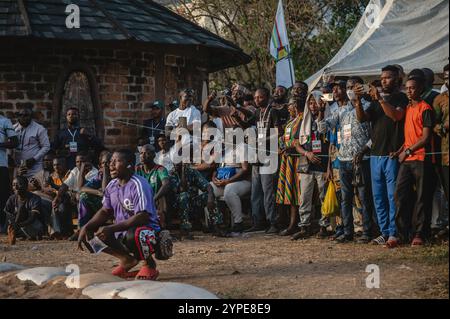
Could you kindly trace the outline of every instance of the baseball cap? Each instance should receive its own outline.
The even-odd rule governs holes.
[[[164,109],[164,102],[160,100],[157,100],[153,102],[151,106],[151,108],[155,108],[155,107],[160,109]]]
[[[178,100],[175,100],[173,101],[168,105],[171,107],[172,111],[173,110],[177,109],[179,107],[179,103]]]

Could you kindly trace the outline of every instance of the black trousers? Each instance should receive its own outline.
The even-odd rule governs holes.
[[[6,216],[4,212],[4,208],[8,199],[11,194],[11,183],[8,168],[6,167],[0,167],[0,225],[4,225],[6,221]]]
[[[396,204],[397,208],[396,215],[396,223],[399,235],[403,242],[409,242],[412,235],[419,235],[425,239],[430,235],[431,219],[431,204],[433,193],[432,187],[433,183],[433,167],[431,163],[415,161],[401,163],[398,175],[395,196],[396,194]]]

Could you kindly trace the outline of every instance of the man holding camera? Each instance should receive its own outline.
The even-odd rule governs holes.
[[[372,101],[368,109],[365,112],[360,104],[355,104],[358,121],[362,122],[370,122],[372,127],[371,138],[372,142],[370,163],[371,167],[372,190],[373,194],[375,209],[381,233],[379,237],[373,240],[374,244],[382,245],[394,243],[397,236],[397,231],[395,221],[396,206],[395,203],[395,192],[397,176],[399,168],[398,160],[390,156],[395,152],[403,145],[404,139],[404,124],[405,110],[409,102],[407,96],[399,90],[399,80],[400,72],[398,68],[394,66],[387,66],[382,69],[381,78],[381,82],[382,88],[381,93],[377,88],[372,86],[370,90]],[[357,95],[363,94],[363,87],[359,84],[354,90]]]
[[[340,163],[339,173],[341,182],[342,203],[341,208],[344,230],[344,234],[335,239],[337,242],[344,243],[353,241],[354,235],[354,228],[352,211],[353,207],[354,189],[357,189],[362,206],[363,234],[358,241],[360,243],[367,243],[371,240],[372,222],[372,208],[370,186],[370,165],[368,157],[366,155],[370,138],[370,127],[368,123],[361,123],[357,120],[355,108],[358,106],[367,109],[369,105],[367,101],[362,98],[362,94],[357,94],[354,90],[364,83],[361,78],[351,78],[346,82],[342,81],[338,82],[333,85],[333,95],[335,99],[340,107],[337,111],[333,112],[331,116],[320,123],[320,133],[324,133],[327,127],[332,130],[338,127],[338,139],[340,146],[338,156]]]
[[[220,93],[220,106],[211,106],[213,102],[219,95],[214,91],[203,104],[203,111],[211,116],[220,118],[224,129],[229,128],[235,128],[239,127],[243,129],[250,127],[254,115],[252,111],[244,107],[244,97],[249,91],[244,87],[238,84],[234,84],[231,90],[227,89]]]

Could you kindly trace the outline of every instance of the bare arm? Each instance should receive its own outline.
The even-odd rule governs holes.
[[[156,195],[154,196],[154,200],[155,202],[159,200],[160,198],[165,196],[166,195],[170,192],[170,182],[168,178],[167,178],[162,181],[162,185],[160,189]]]
[[[241,168],[242,169],[227,181],[228,184],[236,182],[241,180],[247,175],[249,171],[249,167],[248,162],[243,162]]]
[[[400,121],[404,119],[406,113],[404,109],[400,108],[396,108],[387,102],[385,101],[379,101],[385,114],[394,121],[396,122]]]
[[[355,107],[357,119],[360,123],[366,122],[370,120],[370,118],[369,114],[365,112],[362,105],[361,100],[357,99],[359,100],[355,103]]]
[[[216,111],[212,106],[211,108],[211,104],[217,96],[215,92],[212,93],[212,94],[208,96],[208,97],[203,103],[203,112],[204,112],[215,117],[217,113]]]
[[[87,230],[91,231],[95,231],[100,227],[106,223],[109,219],[113,217],[113,210],[109,210],[103,207],[93,216],[93,218],[83,227]]]
[[[428,127],[424,127],[422,137],[413,145],[409,148],[413,153],[417,150],[422,148],[426,146],[427,144],[431,142],[432,134],[432,129]]]

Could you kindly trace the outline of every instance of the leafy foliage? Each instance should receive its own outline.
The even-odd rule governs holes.
[[[275,80],[275,63],[269,52],[269,43],[275,17],[278,1],[274,0],[174,0],[173,10],[191,20],[200,24],[215,33],[239,45],[246,53],[251,55],[253,60],[250,64],[218,72],[211,77],[213,87],[222,87],[238,81],[251,87],[262,86],[272,87]],[[297,79],[304,80],[325,65],[340,48],[349,36],[359,20],[369,0],[284,0],[285,16],[294,62]]]

